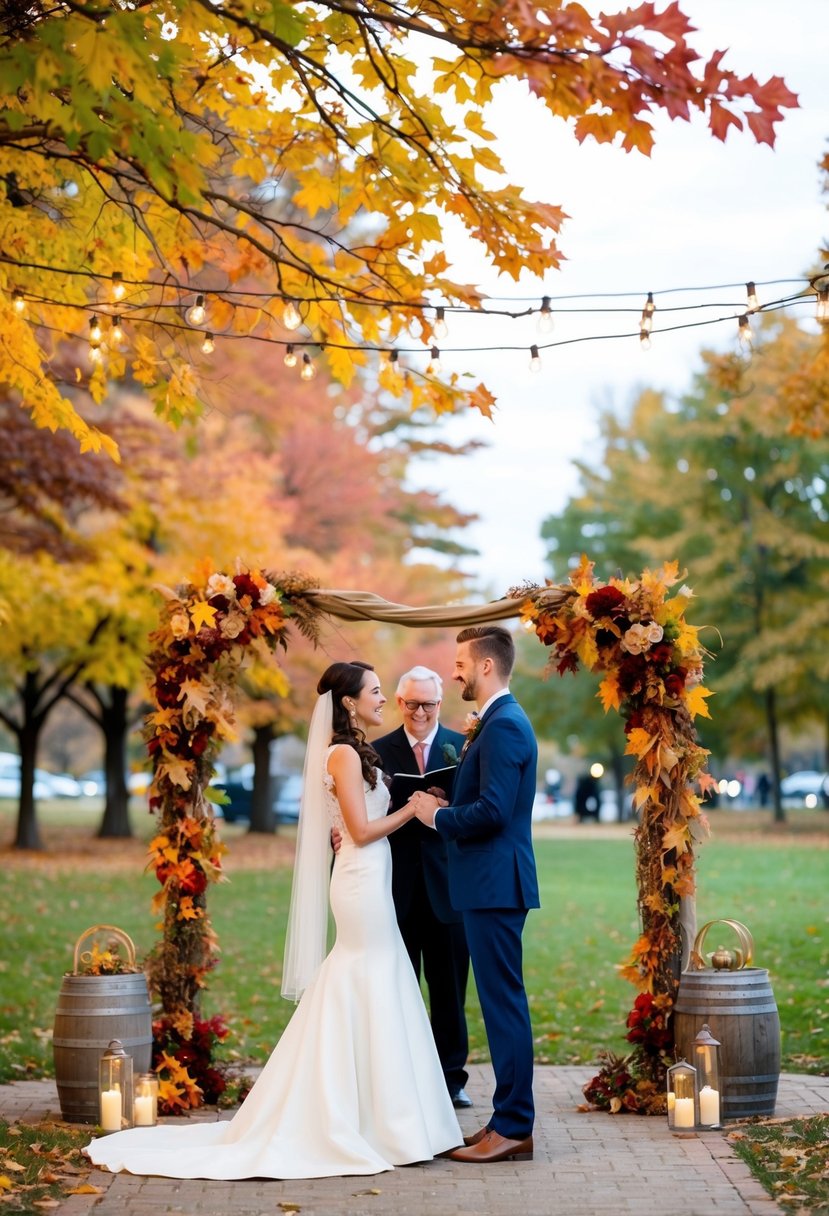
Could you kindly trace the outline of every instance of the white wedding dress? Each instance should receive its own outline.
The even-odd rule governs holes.
[[[344,835],[330,882],[330,900],[336,927],[336,943],[317,972],[251,1092],[231,1120],[177,1127],[167,1124],[124,1131],[93,1140],[85,1152],[95,1165],[141,1175],[226,1180],[249,1178],[303,1178],[372,1174],[431,1158],[464,1142],[447,1090],[418,983],[397,927],[391,893],[391,855],[387,837],[357,848],[347,833],[327,769],[326,752],[325,799],[331,823]],[[374,790],[365,785],[367,814],[371,820],[385,815],[390,795],[380,777]]]

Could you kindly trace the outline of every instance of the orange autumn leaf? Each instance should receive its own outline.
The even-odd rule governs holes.
[[[598,694],[602,702],[603,707],[606,713],[610,708],[619,709],[621,704],[619,689],[618,676],[614,673],[609,673],[602,681],[599,687]]]
[[[633,755],[640,759],[645,756],[657,741],[657,736],[651,734],[642,728],[636,727],[629,732],[628,737],[628,742],[625,751],[625,755]]]
[[[190,617],[197,632],[203,625],[212,628],[215,624],[217,609],[205,601],[198,601],[190,607]]]
[[[687,824],[683,823],[679,823],[666,830],[662,840],[662,845],[663,853],[674,850],[678,853],[683,853],[690,848],[690,833]]]
[[[706,698],[712,696],[712,692],[701,685],[685,691],[684,697],[687,708],[692,717],[701,716],[710,719],[711,716],[706,702]]]

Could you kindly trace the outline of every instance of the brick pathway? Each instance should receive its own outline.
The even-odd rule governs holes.
[[[537,1067],[535,1077],[537,1112],[534,1161],[478,1167],[442,1160],[369,1177],[290,1181],[177,1181],[92,1171],[90,1181],[104,1189],[100,1196],[70,1196],[53,1212],[60,1216],[278,1216],[292,1205],[307,1216],[603,1216],[636,1213],[640,1216],[777,1216],[782,1212],[734,1155],[722,1132],[677,1137],[669,1133],[664,1119],[578,1111],[582,1085],[594,1071],[583,1067]],[[0,1117],[27,1122],[60,1115],[53,1081],[25,1081],[0,1088]],[[781,1080],[776,1117],[829,1113],[829,1077],[784,1074]],[[472,1066],[468,1089],[476,1107],[461,1114],[464,1131],[475,1130],[487,1115],[492,1082],[490,1066]]]

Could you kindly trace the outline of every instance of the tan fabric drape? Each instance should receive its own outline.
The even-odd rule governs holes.
[[[483,624],[519,616],[522,604],[529,598],[536,598],[540,592],[546,605],[555,606],[573,591],[571,587],[548,587],[543,589],[531,588],[515,598],[507,597],[479,605],[440,605],[413,607],[390,602],[373,593],[324,589],[306,591],[305,597],[310,605],[323,614],[350,621],[371,620],[413,627],[467,626]]]

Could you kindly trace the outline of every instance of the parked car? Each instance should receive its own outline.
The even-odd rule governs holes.
[[[299,774],[288,774],[282,778],[278,785],[277,795],[274,804],[274,810],[278,821],[298,821],[303,787],[303,777]]]
[[[20,757],[13,753],[0,753],[0,798],[19,799],[20,795]],[[35,800],[43,800],[58,796],[55,792],[51,781],[52,775],[41,769],[35,768],[33,792]]]
[[[52,791],[52,796],[60,798],[76,798],[82,796],[83,791],[81,783],[68,773],[46,773],[44,778],[50,786]]]
[[[807,806],[829,805],[829,774],[811,770],[800,770],[782,779],[780,786],[781,797],[793,800],[805,802]]]

